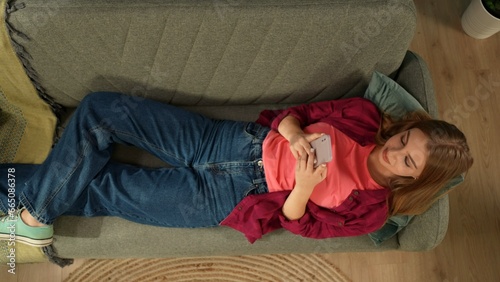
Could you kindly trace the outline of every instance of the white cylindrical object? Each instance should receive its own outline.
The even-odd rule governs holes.
[[[485,8],[480,0],[473,0],[462,16],[462,26],[465,32],[470,36],[477,39],[483,39],[491,36],[496,33],[500,31],[500,20],[489,13]]]

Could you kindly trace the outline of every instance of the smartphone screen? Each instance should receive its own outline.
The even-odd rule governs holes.
[[[315,167],[316,167],[322,164],[330,162],[332,159],[332,148],[331,139],[329,135],[324,135],[311,142],[311,147],[315,149],[316,156],[315,163]]]

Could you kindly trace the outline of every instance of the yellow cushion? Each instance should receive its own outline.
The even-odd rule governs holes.
[[[0,128],[0,162],[5,163],[43,163],[51,148],[57,120],[49,106],[40,98],[13,49],[5,23],[6,0],[0,0]],[[37,262],[48,261],[41,249],[16,243],[16,263]],[[7,245],[8,241],[0,241],[0,264],[8,261],[4,252],[8,250]]]

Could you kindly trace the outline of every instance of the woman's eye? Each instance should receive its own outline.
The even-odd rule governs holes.
[[[404,133],[401,137],[401,142],[404,147],[407,144],[408,140],[409,133],[408,131]]]
[[[404,160],[406,166],[409,167],[410,167],[409,159],[407,155]]]

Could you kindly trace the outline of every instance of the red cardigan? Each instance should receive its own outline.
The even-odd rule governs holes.
[[[246,196],[235,208],[231,213],[220,225],[231,227],[243,233],[249,242],[253,243],[267,233],[280,228],[284,228],[295,234],[317,239],[333,237],[354,236],[366,234],[378,230],[386,221],[388,214],[387,198],[389,194],[388,188],[378,190],[354,190],[350,195],[339,207],[332,209],[323,208],[309,201],[304,216],[298,220],[287,220],[282,212],[282,207],[291,191],[285,191]],[[291,115],[298,119],[302,127],[318,122],[325,122],[337,128],[361,145],[373,144],[375,135],[380,125],[381,116],[376,106],[368,100],[361,98],[348,99],[319,102],[276,111],[267,110],[262,112],[257,122],[277,130],[279,124],[284,117]]]

